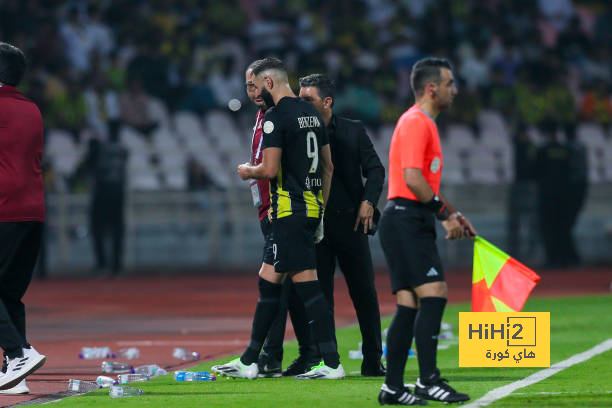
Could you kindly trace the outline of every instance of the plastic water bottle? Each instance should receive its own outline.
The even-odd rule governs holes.
[[[180,382],[187,381],[216,381],[216,375],[205,371],[194,372],[192,371],[175,371],[174,376],[175,380]]]
[[[96,383],[87,381],[74,379],[70,379],[68,385],[68,391],[72,392],[85,393],[98,389],[103,388]]]
[[[441,322],[441,330],[453,330],[453,326],[449,323],[445,322]]]
[[[133,382],[140,382],[149,381],[150,379],[149,375],[143,374],[120,374],[118,377],[118,383],[121,384],[125,384]]]
[[[145,365],[139,366],[135,368],[135,373],[138,374],[144,374],[148,375],[152,377],[155,376],[166,375],[167,371],[156,364],[148,364],[150,365]]]
[[[113,354],[109,347],[82,347],[81,352],[79,355],[79,358],[84,359],[92,359],[113,358],[117,357],[114,352]]]
[[[118,382],[114,379],[110,377],[106,376],[98,376],[96,380],[96,383],[103,388],[118,384]]]
[[[132,347],[131,348],[123,349],[119,350],[119,356],[125,359],[129,360],[137,358],[140,356],[140,352],[138,348]]]
[[[124,363],[118,362],[114,362],[104,361],[101,366],[102,372],[107,373],[134,373],[134,369],[133,366]]]
[[[199,360],[200,356],[200,354],[199,353],[184,349],[185,348],[174,348],[173,353],[173,357],[182,360]]]
[[[453,339],[454,337],[454,335],[452,331],[445,331],[441,333],[440,332],[439,338],[440,340]]]
[[[349,359],[363,359],[362,346],[362,342],[359,342],[358,345],[358,349],[356,350],[349,350]]]
[[[137,396],[141,396],[144,392],[140,389],[124,386],[111,386],[109,392],[109,396],[113,398],[121,398]]]

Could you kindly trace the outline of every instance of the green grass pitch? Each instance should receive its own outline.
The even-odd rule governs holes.
[[[214,382],[178,383],[169,375],[136,385],[145,391],[141,397],[110,399],[107,389],[65,399],[53,405],[59,407],[104,407],[111,406],[134,407],[247,407],[251,408],[278,407],[292,408],[339,407],[353,408],[378,406],[377,395],[382,382],[381,378],[365,378],[353,373],[359,370],[361,361],[348,359],[348,351],[357,348],[360,336],[357,326],[338,330],[341,360],[348,376],[345,380],[329,381],[299,381],[289,378],[252,380],[220,378]],[[518,390],[511,395],[494,403],[491,407],[612,407],[612,350],[580,363],[538,383]],[[551,312],[551,365],[575,354],[585,351],[607,339],[612,338],[612,296],[593,295],[584,297],[546,298],[534,298],[529,300],[523,311]],[[458,347],[456,342],[438,353],[438,364],[444,377],[448,378],[452,386],[476,399],[493,389],[526,377],[543,368],[458,368]],[[448,306],[443,321],[450,322],[457,337],[458,311],[469,311],[469,304]],[[416,358],[410,357],[406,369],[405,382],[414,383],[418,370]],[[296,342],[289,342],[285,349],[285,367],[295,358],[297,351]],[[202,363],[193,369],[210,371],[211,365],[229,361],[230,357],[218,361]],[[383,327],[388,327],[390,318],[383,320]],[[430,402],[430,406],[443,406],[439,403]]]

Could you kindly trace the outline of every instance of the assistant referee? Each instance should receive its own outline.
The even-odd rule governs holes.
[[[443,161],[441,146],[435,119],[440,112],[450,106],[457,92],[450,63],[445,59],[425,58],[414,64],[411,75],[411,85],[417,102],[399,118],[392,139],[389,154],[389,178],[388,203],[380,220],[380,238],[390,272],[393,293],[397,295],[397,309],[389,329],[387,340],[387,375],[379,395],[380,405],[425,405],[426,399],[448,403],[467,401],[469,396],[456,391],[442,378],[436,365],[437,345],[442,316],[447,300],[447,287],[436,245],[435,216],[447,231],[446,239],[457,239],[477,235],[469,221],[451,207],[439,192]],[[417,346],[420,375],[416,382],[415,396],[404,386],[403,374],[413,335]]]

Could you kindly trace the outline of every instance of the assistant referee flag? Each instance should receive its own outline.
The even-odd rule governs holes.
[[[471,312],[519,312],[522,308],[532,290],[540,279],[540,276],[481,237],[476,237],[474,246]]]

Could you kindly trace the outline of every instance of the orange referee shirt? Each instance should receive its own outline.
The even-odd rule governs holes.
[[[419,201],[413,192],[409,189],[404,180],[403,173],[404,169],[411,168],[421,169],[423,176],[435,194],[439,194],[439,190],[443,164],[443,159],[439,135],[435,121],[416,105],[414,105],[399,118],[392,137],[389,153],[389,175],[388,200],[399,197]]]

